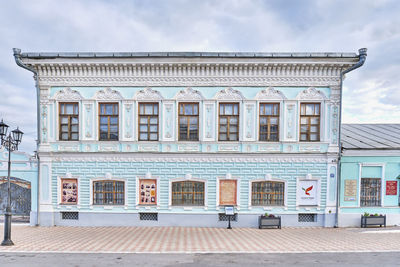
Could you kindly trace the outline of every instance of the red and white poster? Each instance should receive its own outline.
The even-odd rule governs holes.
[[[297,193],[297,197],[298,205],[304,205],[311,206],[318,205],[317,190],[318,192],[318,181],[316,180],[300,180],[298,183]]]
[[[397,181],[386,181],[386,195],[397,195]]]

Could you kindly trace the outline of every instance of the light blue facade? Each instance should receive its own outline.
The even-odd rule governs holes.
[[[400,174],[400,154],[396,151],[386,151],[375,151],[363,153],[366,156],[343,156],[341,167],[340,211],[339,222],[340,226],[360,226],[360,216],[366,212],[370,214],[385,214],[387,217],[387,225],[400,225],[400,207],[399,190],[398,186],[400,180],[397,178]],[[360,187],[361,178],[379,178],[381,181],[381,205],[372,207],[364,206],[360,205]],[[350,197],[345,195],[346,191],[345,185],[348,180],[355,181],[356,187],[354,191],[355,195]],[[397,184],[396,194],[387,195],[386,181],[395,181]]]
[[[340,91],[340,72],[356,64],[359,59],[358,55],[345,53],[267,54],[204,53],[118,54],[45,55],[47,54],[19,54],[20,62],[37,73],[40,109],[38,119],[40,131],[38,152],[40,160],[39,225],[142,225],[225,226],[227,222],[219,221],[219,214],[224,212],[223,195],[229,191],[238,217],[234,225],[242,227],[257,227],[259,214],[270,213],[282,216],[282,226],[331,226],[335,225]],[[179,181],[196,181],[204,183],[204,206],[177,206],[172,204],[172,183]],[[158,141],[138,141],[138,103],[157,103],[159,108]],[[179,141],[179,102],[199,104],[199,141]],[[219,141],[219,106],[222,102],[239,104],[239,120],[238,141]],[[252,206],[252,186],[253,182],[283,182],[283,206]],[[59,103],[77,103],[79,107],[79,141],[60,141]],[[273,142],[260,141],[260,103],[279,103],[279,141]],[[99,141],[99,103],[118,103],[118,141]],[[124,205],[94,205],[94,184],[100,180],[124,182]],[[300,141],[300,106],[305,103],[320,105],[319,126],[313,126],[319,137],[317,141]],[[157,202],[153,206],[139,203],[139,185],[142,179],[155,180]],[[77,203],[67,204],[62,201],[63,178],[77,180]],[[158,221],[140,220],[140,213],[158,213]],[[221,181],[236,185],[234,193],[222,185]],[[74,219],[66,218],[72,214]]]

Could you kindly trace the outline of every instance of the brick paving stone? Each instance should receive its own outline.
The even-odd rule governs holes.
[[[12,236],[15,246],[7,247],[0,247],[0,252],[10,251],[19,252],[107,252],[140,253],[180,253],[184,252],[193,253],[204,253],[247,252],[251,253],[260,252],[264,253],[279,252],[329,252],[334,251],[347,252],[352,251],[356,252],[377,251],[400,251],[400,228],[371,229],[331,228],[289,228],[275,229],[235,228],[231,230],[220,228],[160,227],[37,227],[18,225],[13,225]],[[4,231],[1,225],[0,233]]]

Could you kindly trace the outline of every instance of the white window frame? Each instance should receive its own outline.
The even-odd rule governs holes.
[[[193,178],[191,174],[187,174],[183,177],[170,179],[169,182],[169,201],[168,205],[169,209],[176,208],[182,208],[185,210],[191,210],[194,208],[204,208],[206,211],[208,208],[208,184],[207,179],[201,178]],[[202,206],[184,206],[172,205],[172,183],[175,182],[181,182],[185,181],[204,182],[204,205]]]
[[[384,197],[385,187],[384,183],[385,179],[385,168],[386,164],[384,163],[359,163],[359,167],[358,184],[358,195],[357,193],[358,199],[358,203],[357,203],[359,208],[369,208],[384,207]],[[362,167],[381,167],[381,178],[380,176],[381,182],[381,205],[379,206],[361,206],[360,204],[361,190],[361,178],[365,178],[363,177],[362,176]],[[367,178],[376,178],[374,177],[364,177]]]
[[[124,207],[126,210],[128,206],[128,190],[127,192],[128,187],[127,182],[128,182],[126,178],[118,178],[114,177],[109,173],[108,173],[103,177],[98,177],[90,179],[90,197],[89,201],[90,209],[93,209],[93,207],[102,207],[105,209],[113,209],[113,207]],[[124,182],[124,205],[119,205],[97,204],[93,204],[93,199],[94,195],[93,188],[93,182],[98,181],[103,181],[101,180],[117,181]]]
[[[288,203],[287,199],[288,195],[288,181],[284,179],[279,178],[275,178],[270,174],[266,174],[264,178],[258,178],[250,179],[249,182],[249,187],[248,206],[250,211],[253,208],[262,208],[265,210],[271,210],[275,208],[278,208],[286,210],[288,209],[287,203]],[[253,206],[252,203],[252,183],[254,182],[283,182],[284,184],[284,205],[282,206]]]

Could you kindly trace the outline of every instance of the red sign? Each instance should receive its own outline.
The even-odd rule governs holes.
[[[397,195],[397,181],[386,181],[386,195]]]

